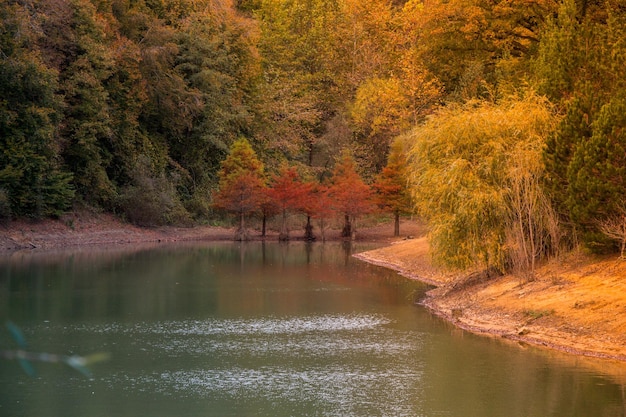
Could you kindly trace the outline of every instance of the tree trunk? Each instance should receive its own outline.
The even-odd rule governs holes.
[[[307,222],[305,228],[305,240],[310,241],[312,241],[316,239],[316,238],[313,233],[313,227],[311,223],[311,216],[307,216]]]
[[[344,226],[341,233],[341,237],[347,238],[351,238],[352,236],[352,227],[350,217],[347,213],[345,216],[344,222]]]
[[[325,222],[323,218],[322,217],[319,221],[319,226],[321,233],[323,243],[324,242],[326,241],[325,230],[326,230],[326,226]]]
[[[287,225],[287,216],[285,211],[283,211],[282,215],[281,224],[281,228],[279,234],[279,241],[288,241],[289,239],[289,233]]]
[[[266,236],[266,228],[267,216],[264,214],[262,218],[262,228],[261,237],[265,238]]]
[[[397,211],[394,215],[395,219],[394,220],[394,237],[396,237],[400,236],[400,215]]]
[[[234,240],[239,241],[245,241],[249,240],[249,237],[247,231],[245,227],[245,216],[244,212],[241,212],[240,219],[240,223],[238,229],[236,230]]]

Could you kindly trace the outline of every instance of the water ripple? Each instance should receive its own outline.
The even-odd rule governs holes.
[[[151,328],[152,332],[167,334],[194,335],[209,335],[218,334],[222,335],[235,334],[239,335],[258,334],[293,334],[309,332],[350,331],[369,329],[391,323],[389,319],[381,316],[365,315],[352,315],[330,316],[320,316],[285,318],[233,319],[220,320],[210,319],[202,321],[186,321],[162,322]]]
[[[410,400],[412,388],[406,381],[418,382],[422,376],[420,371],[404,367],[388,368],[357,368],[345,366],[325,367],[316,367],[305,369],[295,369],[288,367],[274,366],[255,369],[232,367],[226,369],[194,370],[166,372],[142,377],[138,384],[155,391],[171,396],[191,396],[244,403],[249,402],[268,405],[277,402],[284,404],[291,403],[296,413],[299,408],[317,410],[315,415],[332,416],[340,415],[345,416],[362,415],[362,409],[377,409],[382,416],[414,416],[416,411]],[[380,403],[380,390],[384,388],[386,399],[385,405]]]
[[[94,325],[77,325],[69,329],[65,326],[63,330],[86,331],[93,333],[148,333],[168,335],[226,335],[293,334],[315,332],[355,331],[371,329],[393,323],[390,319],[380,315],[356,315],[330,315],[286,318],[272,317],[248,319],[220,319],[163,321],[157,322],[141,322],[133,324],[113,323]]]

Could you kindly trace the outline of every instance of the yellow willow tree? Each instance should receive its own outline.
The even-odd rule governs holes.
[[[413,195],[419,212],[429,222],[431,247],[435,258],[445,265],[462,268],[478,266],[497,269],[502,272],[512,265],[532,274],[536,260],[547,254],[547,248],[558,243],[558,234],[554,226],[552,211],[541,186],[543,172],[542,151],[546,135],[553,130],[556,118],[547,101],[529,92],[525,97],[507,99],[495,104],[490,102],[473,102],[440,110],[425,123],[404,138],[411,144],[409,171]]]

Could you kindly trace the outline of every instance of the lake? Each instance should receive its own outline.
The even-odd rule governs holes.
[[[433,316],[417,303],[429,287],[353,258],[351,254],[375,247],[365,243],[215,243],[197,242],[180,244],[141,245],[42,252],[17,252],[0,256],[0,319],[18,324],[27,339],[29,351],[68,354],[109,353],[111,359],[91,366],[91,379],[62,364],[34,363],[38,375],[29,378],[16,361],[0,360],[0,416],[190,416],[384,416],[469,417],[626,416],[625,367],[621,363],[581,358],[464,332]],[[17,348],[7,329],[0,330],[0,350]]]

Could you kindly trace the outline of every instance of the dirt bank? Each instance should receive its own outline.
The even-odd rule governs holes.
[[[477,333],[483,333],[580,355],[626,361],[626,262],[615,257],[599,259],[580,254],[541,267],[534,281],[528,282],[512,275],[485,278],[474,276],[469,282],[467,276],[444,272],[432,265],[428,252],[428,242],[424,236],[418,239],[401,241],[390,246],[358,255],[361,259],[392,268],[409,277],[422,280],[437,286],[424,301],[424,305],[436,314],[452,322],[458,327]]]
[[[91,245],[120,245],[136,243],[202,240],[212,241],[233,239],[235,229],[211,226],[142,228],[128,224],[109,214],[84,211],[65,215],[56,220],[19,220],[0,225],[0,251],[10,251],[26,249],[55,249],[67,247],[83,247]],[[389,242],[393,241],[393,225],[389,223],[358,228],[357,233],[357,240]],[[401,228],[404,235],[422,233],[422,226],[415,222],[405,221]],[[328,240],[339,240],[340,228],[336,227],[326,231],[325,236]],[[278,240],[278,231],[267,229],[266,240]],[[251,229],[250,234],[252,240],[261,240],[260,231]],[[291,235],[294,240],[301,239],[304,231],[293,230]]]
[[[86,212],[69,214],[55,220],[17,220],[0,226],[0,251],[7,251],[23,249],[47,249],[69,247],[82,247],[90,245],[113,245],[145,242],[174,241],[210,238],[216,240],[232,238],[233,232],[229,229],[213,227],[183,228],[168,227],[154,228],[141,228],[123,222],[109,214]]]

